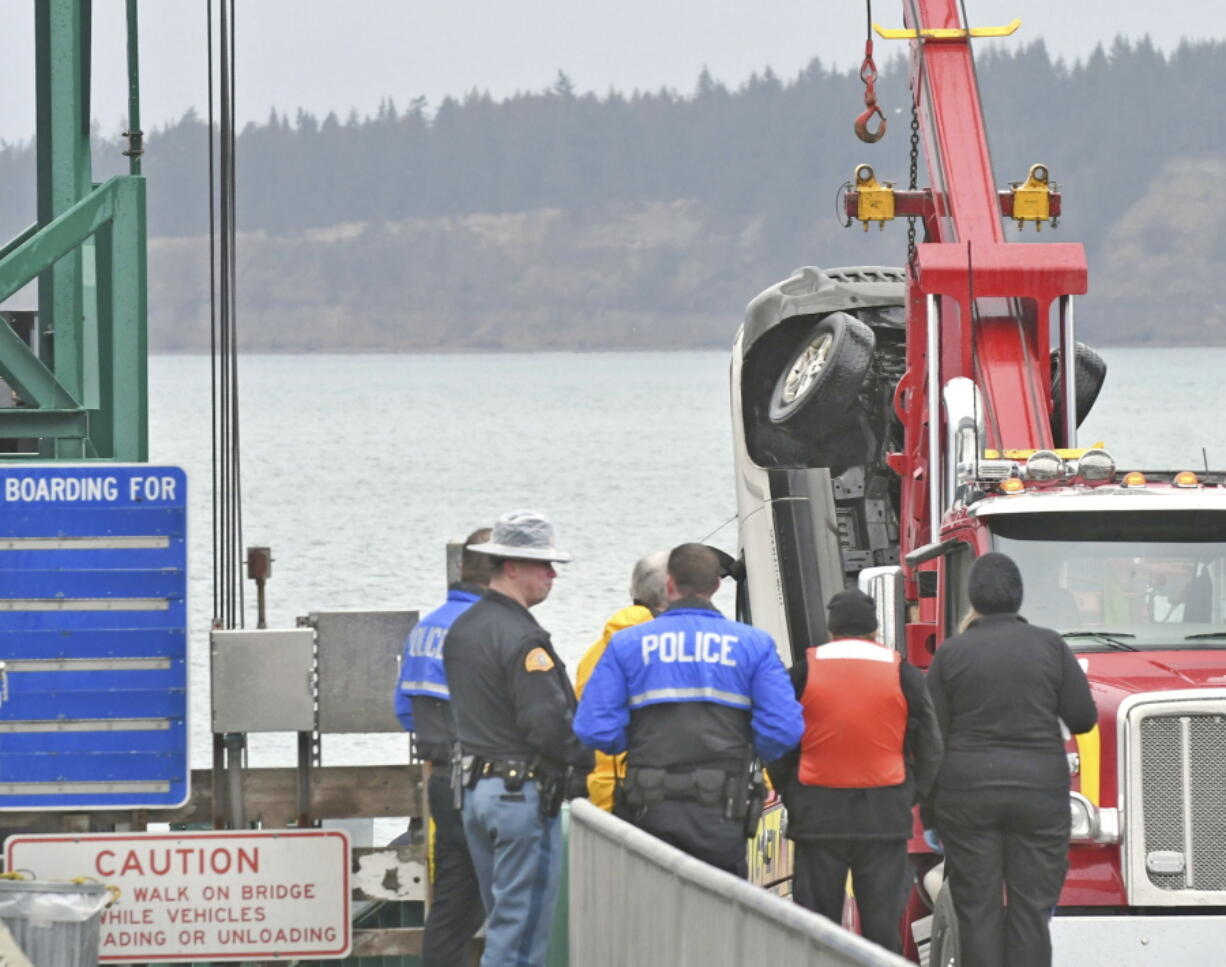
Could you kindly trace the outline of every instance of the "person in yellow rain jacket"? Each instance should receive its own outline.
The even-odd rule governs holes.
[[[577,668],[575,682],[576,697],[581,698],[586,685],[614,633],[627,628],[654,619],[667,605],[665,588],[668,554],[663,550],[643,556],[635,565],[632,575],[630,594],[633,604],[617,611],[607,620],[600,638],[586,651]],[[595,754],[595,767],[587,779],[590,802],[607,811],[612,811],[616,778],[623,774],[625,755],[611,756],[598,751]]]

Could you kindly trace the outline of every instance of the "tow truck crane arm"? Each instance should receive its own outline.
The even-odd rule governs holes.
[[[1059,307],[1061,356],[1069,360],[1073,354],[1072,296],[1086,292],[1086,260],[1081,244],[1007,244],[1002,219],[1002,199],[994,178],[971,47],[972,36],[996,36],[1015,27],[979,31],[961,23],[957,0],[904,0],[904,30],[882,34],[906,37],[911,49],[910,83],[932,186],[900,210],[901,215],[920,209],[926,233],[907,269],[907,372],[900,381],[894,402],[905,431],[905,451],[890,458],[902,481],[903,549],[916,549],[939,539],[940,468],[936,466],[943,388],[956,377],[971,379],[978,388],[984,427],[982,446],[1000,450],[1041,449],[1075,445],[1071,377],[1057,400],[1050,391],[1050,323],[1053,307]],[[1015,191],[1008,196],[1010,216],[1021,215]],[[1043,175],[1038,189],[1047,192],[1046,168],[1037,165],[1031,172]]]

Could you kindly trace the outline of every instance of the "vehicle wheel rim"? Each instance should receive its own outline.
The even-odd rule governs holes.
[[[810,390],[829,358],[834,339],[828,334],[823,334],[820,338],[811,344],[798,356],[788,373],[781,394],[781,400],[784,405],[789,405],[805,395]]]

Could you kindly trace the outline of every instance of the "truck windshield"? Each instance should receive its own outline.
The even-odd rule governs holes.
[[[1022,615],[1033,624],[1053,628],[1066,636],[1074,650],[1093,651],[1165,648],[1226,648],[1226,512],[1150,512],[1113,512],[1024,514],[989,517],[995,549],[1015,559],[1025,580]]]

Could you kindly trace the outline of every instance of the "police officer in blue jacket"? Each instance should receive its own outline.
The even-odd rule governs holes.
[[[627,751],[627,771],[614,809],[657,837],[715,866],[742,876],[746,875],[746,839],[756,825],[755,755],[766,763],[778,759],[797,745],[804,731],[803,712],[769,633],[724,618],[711,602],[722,576],[719,558],[709,546],[691,543],[678,546],[669,555],[667,589],[670,606],[658,619],[615,633],[586,687],[575,717],[574,730],[584,744],[611,754]]]
[[[485,918],[482,898],[465,836],[461,814],[454,806],[450,783],[450,762],[455,733],[450,706],[450,695],[443,661],[445,640],[452,623],[483,595],[490,581],[490,557],[470,550],[468,546],[489,540],[491,529],[483,527],[468,536],[461,557],[460,581],[449,587],[446,602],[417,623],[406,640],[394,700],[396,714],[406,731],[414,732],[418,756],[430,765],[427,789],[430,812],[435,824],[433,884],[434,894],[425,925],[421,951],[424,967],[445,967],[468,962],[467,946]]]

